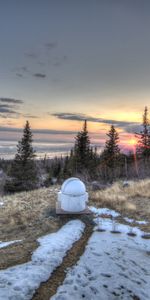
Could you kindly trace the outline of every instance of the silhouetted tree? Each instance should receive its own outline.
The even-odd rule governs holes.
[[[115,178],[115,168],[116,170],[118,163],[119,165],[120,153],[120,149],[118,144],[119,142],[119,135],[116,130],[113,124],[111,127],[107,135],[108,137],[108,139],[106,141],[104,150],[101,156],[103,165],[105,170],[105,176],[111,178],[112,180],[114,176]]]
[[[91,155],[90,153],[91,149],[90,144],[90,139],[88,133],[87,126],[87,122],[86,120],[84,121],[83,130],[79,132],[75,138],[74,155],[74,159],[75,167],[77,172],[81,172],[81,170],[88,168],[90,156]]]
[[[68,177],[72,176],[72,153],[71,155],[72,151],[70,154],[70,157],[67,155],[64,159],[63,173],[62,175],[64,179],[68,178]]]
[[[140,133],[136,133],[136,137],[138,138],[137,146],[136,150],[137,154],[139,157],[144,159],[145,162],[150,156],[150,133],[149,124],[148,113],[148,109],[149,108],[145,107],[143,117],[142,129]]]
[[[55,157],[52,163],[50,175],[52,175],[50,176],[58,179],[60,175],[63,163],[62,162],[62,158]]]
[[[14,192],[15,191],[29,190],[35,188],[35,187],[37,183],[37,172],[36,165],[34,160],[35,156],[35,151],[33,150],[32,143],[33,142],[31,129],[28,121],[27,121],[24,128],[23,132],[23,136],[21,140],[18,143],[17,148],[17,152],[15,156],[15,158],[12,164],[10,172],[11,180],[11,181],[6,183],[6,190]]]

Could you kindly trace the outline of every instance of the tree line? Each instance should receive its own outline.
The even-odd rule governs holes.
[[[11,163],[8,173],[8,178],[5,185],[6,192],[12,192],[33,189],[39,187],[39,179],[40,169],[44,169],[47,175],[45,179],[45,185],[49,185],[52,179],[63,180],[71,176],[77,176],[87,181],[96,180],[103,182],[111,182],[119,178],[129,179],[132,178],[143,178],[150,175],[150,126],[148,116],[148,108],[145,106],[142,123],[142,128],[140,132],[135,134],[137,142],[135,153],[131,152],[127,154],[122,153],[119,144],[120,140],[119,135],[114,125],[111,125],[109,129],[103,151],[99,154],[96,147],[92,147],[87,127],[87,121],[85,120],[81,131],[77,133],[73,149],[71,149],[70,154],[65,157],[56,157],[50,160],[45,157],[40,163],[35,160],[36,154],[32,147],[33,137],[29,122],[27,121],[24,128],[22,138],[18,143],[17,148],[17,152],[14,159]]]

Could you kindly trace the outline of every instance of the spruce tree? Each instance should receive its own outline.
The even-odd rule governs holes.
[[[63,174],[63,178],[65,179],[71,176],[72,176],[72,172],[70,171],[72,171],[71,166],[72,161],[71,156],[71,154],[69,158],[68,154],[64,159]]]
[[[88,167],[90,156],[90,139],[88,133],[87,126],[87,122],[86,120],[84,121],[83,130],[79,132],[75,138],[74,156],[75,162],[75,167],[77,172],[79,172],[84,169]]]
[[[58,179],[59,176],[61,172],[62,164],[62,159],[57,157],[57,155],[53,160],[51,168],[51,176]]]
[[[23,131],[23,135],[22,139],[18,142],[17,149],[17,153],[16,153],[14,161],[13,161],[10,173],[12,179],[10,183],[7,182],[6,187],[7,191],[16,191],[29,190],[35,188],[37,181],[37,172],[36,165],[34,160],[35,156],[35,151],[33,150],[32,143],[33,142],[31,129],[28,121],[27,120]]]
[[[108,138],[106,141],[104,150],[102,156],[104,161],[105,167],[106,170],[107,168],[106,175],[107,177],[111,177],[111,179],[113,179],[112,177],[115,177],[115,170],[117,167],[119,161],[118,161],[120,157],[120,149],[118,144],[119,142],[119,135],[114,126],[115,125],[111,125],[111,127],[108,133],[107,134]]]
[[[138,139],[136,151],[138,156],[142,158],[146,161],[150,156],[150,132],[149,125],[150,127],[148,116],[148,109],[149,108],[145,107],[143,116],[142,129],[140,133],[136,133],[136,136]]]

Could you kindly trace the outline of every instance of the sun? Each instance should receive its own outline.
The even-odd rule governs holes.
[[[130,138],[132,139],[128,140],[128,144],[132,146],[135,146],[137,144],[137,140],[134,138]]]

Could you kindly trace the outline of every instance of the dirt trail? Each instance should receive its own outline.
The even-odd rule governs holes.
[[[41,284],[39,288],[34,295],[32,299],[33,300],[48,300],[56,293],[57,289],[63,282],[66,276],[66,272],[67,268],[74,266],[79,259],[80,257],[83,253],[88,240],[91,235],[93,230],[93,226],[91,217],[89,216],[81,216],[80,218],[85,224],[86,225],[85,230],[82,236],[78,241],[74,243],[73,247],[68,251],[61,265],[53,272],[51,276],[48,280],[47,282]]]

